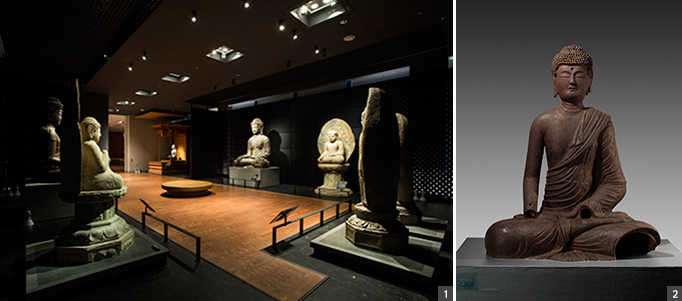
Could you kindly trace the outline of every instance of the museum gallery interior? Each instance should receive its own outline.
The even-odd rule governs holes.
[[[0,6],[0,184],[0,300],[28,299],[111,300],[436,300],[440,286],[453,286],[453,9],[451,1],[379,1],[323,0],[301,1],[214,0],[80,1],[1,1]]]

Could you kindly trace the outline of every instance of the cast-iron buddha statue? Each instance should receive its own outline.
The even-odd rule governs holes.
[[[561,97],[561,106],[540,114],[531,124],[523,185],[523,213],[494,224],[487,231],[485,241],[488,256],[500,258],[518,258],[549,259],[563,261],[608,260],[645,254],[654,249],[660,242],[660,236],[654,227],[644,222],[634,220],[625,213],[612,211],[625,195],[626,181],[621,168],[616,145],[614,127],[610,116],[594,108],[583,106],[583,99],[590,93],[593,76],[593,60],[580,46],[572,45],[563,48],[554,58],[551,73],[555,94]],[[544,150],[547,156],[548,167],[544,197],[541,210],[537,211],[540,169],[542,164]]]

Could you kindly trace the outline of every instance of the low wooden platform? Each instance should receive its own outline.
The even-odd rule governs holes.
[[[156,210],[154,215],[200,236],[202,244],[201,248],[202,258],[216,265],[276,298],[280,300],[299,300],[321,283],[326,276],[287,262],[260,251],[271,244],[273,224],[268,223],[282,210],[296,206],[300,207],[288,218],[293,219],[335,203],[331,201],[218,184],[214,184],[210,195],[196,198],[168,198],[163,196],[162,183],[178,179],[170,177],[144,173],[121,173],[129,192],[119,200],[118,209],[139,221],[145,206],[138,199],[143,199]],[[194,239],[171,228],[169,232],[170,239],[190,250],[196,249]],[[278,230],[278,237],[284,238],[298,233],[298,224],[285,227]],[[147,219],[147,225],[158,232],[163,233],[163,224],[152,219]],[[305,229],[319,222],[319,215],[314,215],[304,220]],[[325,211],[325,216],[332,216],[335,212],[335,207]]]
[[[179,180],[175,181],[171,181],[162,183],[162,188],[165,189],[170,196],[183,197],[195,197],[204,196],[208,194],[208,190],[212,188],[213,184],[210,182],[205,181],[187,180]]]
[[[160,161],[150,161],[148,164],[149,169],[148,172],[154,174],[163,175],[167,175],[184,174],[188,173],[188,167],[186,161],[174,160],[162,160]]]

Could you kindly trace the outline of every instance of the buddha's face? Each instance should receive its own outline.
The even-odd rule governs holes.
[[[573,102],[575,100],[582,100],[590,91],[592,82],[592,78],[588,73],[587,66],[580,64],[582,65],[561,65],[556,71],[552,78],[555,91],[563,101]]]
[[[50,119],[50,123],[55,126],[59,126],[62,120],[62,109],[57,109],[52,115]]]
[[[337,132],[336,132],[332,130],[328,132],[328,136],[327,136],[329,141],[333,143],[334,142],[337,140],[338,136]]]
[[[101,136],[101,127],[98,127],[96,131],[93,133],[92,140],[93,140],[97,143],[99,143]]]
[[[252,133],[255,135],[260,133],[262,131],[262,127],[259,124],[255,123],[253,124],[251,124]]]

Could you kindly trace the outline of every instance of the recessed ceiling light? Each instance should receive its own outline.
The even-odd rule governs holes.
[[[121,120],[116,121],[117,124],[120,124],[125,123]]]
[[[187,76],[175,73],[169,73],[169,74],[163,77],[162,80],[175,83],[183,83],[189,80],[190,78]]]
[[[356,36],[354,35],[348,35],[344,37],[343,40],[347,42],[348,42],[352,41],[356,39]]]
[[[118,113],[120,110],[117,108],[111,108],[107,110],[111,113]]]
[[[225,63],[235,60],[245,55],[245,54],[227,46],[221,46],[217,48],[210,51],[206,56],[215,60]]]
[[[284,22],[285,21],[281,20],[279,22],[279,31],[284,31],[285,29]]]
[[[133,63],[129,64],[128,69],[128,71],[133,71],[133,67],[132,64]]]
[[[306,3],[301,6],[294,9],[288,12],[308,27],[311,27],[347,12],[346,5],[336,5],[341,3],[337,1],[329,0],[325,0],[321,2],[318,0],[314,0]]]
[[[292,31],[292,35],[293,33],[292,39],[295,40],[299,37],[298,36],[295,29],[293,30]]]
[[[119,101],[115,104],[119,105],[126,106],[131,106],[135,105],[135,102],[134,101],[130,101],[124,100],[126,101]]]
[[[246,0],[244,0],[243,5],[244,8],[246,9],[250,7],[250,5],[248,1]]]
[[[344,19],[339,22],[341,25],[344,25],[348,23],[348,20],[346,19]]]
[[[142,57],[142,59],[146,61],[147,59],[146,52],[143,52]]]
[[[139,90],[135,92],[136,95],[143,96],[153,96],[157,94],[157,92],[155,91]]]
[[[192,23],[196,23],[198,19],[197,20],[197,15],[195,10],[194,12],[193,10],[191,19]]]

